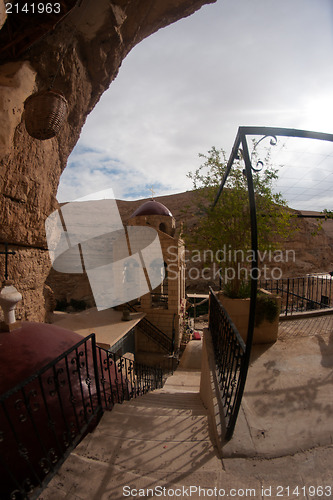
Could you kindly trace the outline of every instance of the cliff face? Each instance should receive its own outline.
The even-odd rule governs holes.
[[[57,208],[56,194],[60,176],[66,165],[67,159],[78,139],[86,118],[117,74],[122,61],[131,49],[144,38],[163,27],[193,13],[204,4],[212,3],[216,0],[115,0],[111,3],[107,0],[98,0],[91,2],[84,0],[66,18],[21,56],[19,60],[12,58],[2,59],[0,70],[0,218],[1,227],[0,243],[7,241],[16,254],[9,257],[9,276],[24,297],[23,302],[18,309],[18,316],[24,319],[43,321],[50,297],[49,290],[44,287],[45,280],[49,273],[50,263],[46,247],[44,224],[46,217]],[[69,110],[67,121],[56,138],[38,142],[27,134],[22,116],[24,100],[34,91],[48,88],[59,66],[59,70],[53,87],[63,92],[68,102]],[[0,6],[0,29],[6,30],[6,20],[2,0]],[[4,276],[4,257],[0,261],[0,276]]]

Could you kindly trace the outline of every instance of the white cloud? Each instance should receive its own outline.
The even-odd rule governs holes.
[[[183,191],[192,187],[185,174],[200,164],[198,153],[205,152],[213,145],[230,151],[239,125],[258,125],[305,128],[330,132],[333,109],[333,64],[331,55],[333,47],[333,22],[331,0],[322,0],[320,8],[314,0],[250,0],[231,1],[221,1],[204,7],[193,15],[159,31],[139,44],[126,58],[117,77],[89,117],[61,180],[58,196],[59,200],[72,199],[106,187],[112,187],[117,198],[149,196],[148,186],[153,185],[157,195]]]

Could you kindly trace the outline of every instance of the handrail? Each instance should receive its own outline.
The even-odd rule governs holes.
[[[251,265],[251,296],[246,345],[245,353],[236,355],[240,364],[237,368],[239,374],[234,381],[237,386],[235,402],[232,406],[227,434],[231,438],[245,385],[249,364],[254,330],[258,280],[259,274],[258,232],[256,206],[256,199],[252,172],[253,168],[248,144],[248,136],[259,135],[263,136],[256,144],[268,136],[275,139],[279,136],[303,138],[333,142],[333,134],[321,133],[310,131],[295,129],[271,127],[239,127],[230,156],[226,165],[225,171],[213,203],[210,209],[214,210],[223,192],[230,172],[236,159],[242,158],[245,168],[243,172],[246,177],[248,190],[251,228],[251,249],[253,257]],[[215,295],[211,292],[214,314],[212,319],[210,313],[210,324],[216,331],[215,345],[217,361],[220,364],[220,357],[224,358],[230,355],[234,359],[233,349],[240,350],[240,344],[226,315],[221,308],[217,308]],[[223,370],[230,374],[229,361],[221,368],[220,375],[223,387],[227,384]],[[218,337],[222,335],[222,340]]]
[[[62,463],[89,428],[99,417],[102,411],[93,353],[96,348],[95,335],[91,334],[79,342],[17,385],[0,396],[0,427],[1,431],[0,448],[0,470],[2,498],[16,498],[33,499],[37,497],[51,477],[56,473]]]
[[[244,369],[246,346],[238,331],[227,312],[217,297],[214,291],[210,288],[209,329],[211,333],[220,392],[221,397],[224,410],[224,415],[226,422],[226,428],[225,439],[229,440],[232,436],[236,422],[241,402],[244,373]]]
[[[4,393],[0,395],[0,402],[2,401],[21,389],[22,386],[27,384],[33,381],[49,369],[55,364],[75,350],[79,348],[83,344],[89,340],[95,339],[95,335],[96,334],[92,333],[80,341],[72,347],[68,349],[63,353],[55,358],[46,365],[36,372],[22,381],[15,386]]]
[[[163,369],[156,367],[149,367],[126,357],[118,355],[101,347],[97,346],[97,353],[98,367],[101,389],[102,408],[108,410],[112,409],[115,403],[121,403],[126,400],[132,399],[163,386]]]

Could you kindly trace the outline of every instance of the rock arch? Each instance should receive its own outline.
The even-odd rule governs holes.
[[[143,39],[161,28],[193,13],[205,4],[214,3],[215,0],[101,0],[78,2],[79,7],[72,8],[76,1],[66,0],[60,3],[68,7],[68,15],[54,26],[43,20],[44,34],[25,50],[15,44],[15,33],[8,40],[11,44],[10,49],[0,49],[0,221],[1,227],[0,242],[6,241],[17,250],[10,271],[10,276],[24,297],[18,312],[18,318],[41,321],[45,319],[45,300],[43,294],[44,283],[50,268],[45,236],[44,223],[47,216],[58,207],[56,194],[60,176],[66,165],[67,159],[78,139],[86,118],[118,73],[122,61],[131,49]],[[64,93],[69,104],[68,120],[57,137],[44,141],[33,139],[27,134],[22,117],[24,100],[34,91],[49,87],[57,66],[61,67],[54,85]],[[0,0],[0,46],[5,47],[9,32],[6,28],[5,14],[2,0]],[[27,33],[27,40],[39,27],[31,16],[31,26]],[[0,260],[0,276],[4,275],[2,258]],[[14,54],[17,46],[21,51],[19,58]]]

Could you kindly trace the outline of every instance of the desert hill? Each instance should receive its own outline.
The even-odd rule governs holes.
[[[283,277],[299,277],[307,274],[333,271],[333,220],[322,221],[322,230],[318,231],[319,224],[318,217],[321,215],[317,212],[297,211],[298,217],[295,222],[298,228],[293,237],[284,243],[282,247],[284,251],[290,251],[294,258],[289,258],[288,262],[268,263],[270,267],[278,265],[283,273]],[[93,303],[89,283],[85,275],[59,273],[51,269],[47,282],[53,291],[57,300],[68,304],[73,299],[77,301],[84,301],[93,306]],[[189,191],[181,193],[153,198],[167,207],[176,219],[178,233],[182,222],[194,224],[199,216],[196,209],[196,191]],[[194,267],[200,268],[200,264],[190,261],[187,268],[188,277],[187,282],[187,290],[193,292],[207,292],[209,286],[218,286],[218,280],[209,281],[196,278],[197,274],[192,272]],[[125,225],[136,209],[150,198],[135,201],[117,200],[118,209]],[[194,275],[195,279],[191,279]]]

